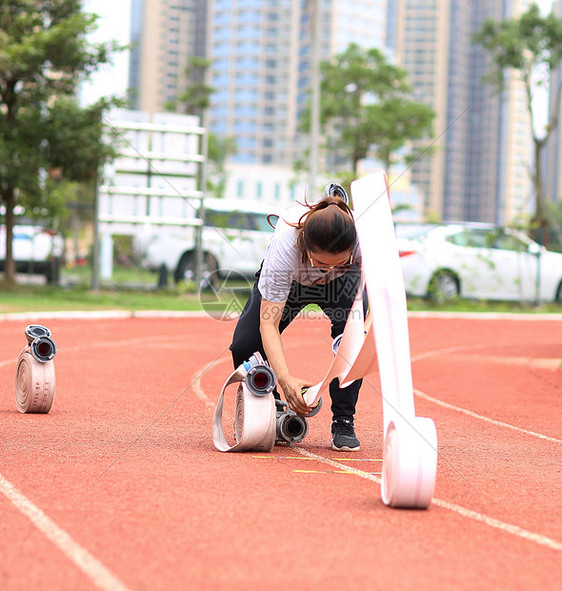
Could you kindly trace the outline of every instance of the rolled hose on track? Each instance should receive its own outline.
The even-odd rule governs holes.
[[[388,426],[384,442],[382,482],[381,483],[381,496],[384,503],[388,506],[398,508],[426,508],[430,505],[435,487],[437,464],[437,437],[435,425],[432,419],[424,417],[412,417],[407,421],[391,421]]]
[[[308,433],[307,417],[311,417],[318,413],[321,407],[321,397],[317,402],[315,407],[306,415],[299,415],[288,408],[288,404],[274,398],[273,394],[276,384],[275,374],[259,353],[254,353],[251,358],[243,363],[233,372],[224,385],[216,405],[213,422],[213,442],[218,451],[270,451],[276,443],[299,443]],[[223,427],[223,410],[225,396],[228,386],[237,384],[234,414],[234,444],[230,445],[226,440]]]
[[[15,385],[15,397],[17,409],[20,413],[36,413],[47,414],[51,409],[54,401],[56,384],[54,363],[53,359],[56,353],[56,346],[51,336],[50,330],[40,325],[29,325],[26,329],[27,344],[18,357],[16,366]]]
[[[215,409],[213,424],[213,441],[216,449],[223,452],[234,451],[271,451],[275,443],[276,427],[276,413],[273,392],[276,382],[275,375],[270,367],[266,365],[260,355],[256,353],[251,359],[240,366],[233,372],[224,385]],[[227,388],[232,384],[238,384],[235,403],[234,434],[235,443],[231,445],[227,442],[224,433],[222,422],[224,399]]]

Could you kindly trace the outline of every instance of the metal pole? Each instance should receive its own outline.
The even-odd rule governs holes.
[[[542,245],[539,244],[539,249],[536,255],[537,265],[536,274],[535,297],[535,304],[538,308],[542,305],[541,290],[541,265]]]
[[[203,250],[202,237],[204,225],[205,213],[204,203],[206,191],[207,163],[208,155],[208,136],[209,108],[204,108],[202,116],[202,126],[204,129],[200,139],[200,152],[203,158],[199,170],[199,189],[201,192],[201,199],[198,211],[198,216],[201,223],[195,230],[195,246],[196,250],[195,273],[195,283],[197,290],[201,285],[202,280],[203,258]]]
[[[99,190],[101,179],[100,169],[98,167],[96,178],[94,198],[94,216],[93,239],[92,266],[91,289],[98,292],[100,283],[99,280],[99,250],[100,246],[99,233]]]
[[[311,26],[311,90],[312,97],[311,106],[310,154],[309,189],[311,194],[314,195],[317,180],[318,166],[318,152],[320,117],[320,90],[319,67],[318,26],[319,19],[318,8],[318,0],[311,0],[311,16],[310,20]]]

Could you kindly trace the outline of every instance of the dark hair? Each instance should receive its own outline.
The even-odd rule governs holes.
[[[335,254],[351,250],[355,247],[357,238],[353,215],[349,207],[340,197],[329,196],[312,205],[305,203],[309,210],[303,214],[295,226],[298,232],[297,241],[297,246],[303,253],[308,250],[314,252],[320,251]]]

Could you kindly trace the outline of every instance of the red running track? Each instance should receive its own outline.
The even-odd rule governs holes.
[[[116,590],[223,589],[234,590],[511,589],[540,590],[559,589],[562,566],[562,369],[562,316],[538,317],[531,319],[416,316],[409,318],[417,415],[434,418],[440,449],[435,499],[428,510],[395,510],[382,505],[378,480],[382,454],[382,407],[377,373],[362,388],[356,424],[362,447],[360,453],[344,454],[330,450],[328,404],[310,423],[310,435],[297,447],[277,447],[269,454],[221,454],[212,447],[211,424],[214,404],[232,368],[227,348],[234,324],[203,317],[155,318],[17,318],[0,322],[0,588],[4,590]],[[15,360],[25,343],[24,328],[29,323],[43,323],[51,329],[59,350],[55,359],[58,392],[49,415],[18,414],[14,399]],[[295,373],[319,381],[330,363],[329,328],[326,319],[299,319],[285,332],[286,351]]]

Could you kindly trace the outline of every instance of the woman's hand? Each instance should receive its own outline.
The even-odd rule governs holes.
[[[283,391],[290,408],[295,412],[302,415],[308,414],[313,409],[305,403],[303,396],[302,390],[311,386],[312,384],[308,381],[290,376],[284,378],[278,379],[278,381]]]
[[[289,407],[298,414],[307,414],[312,410],[305,402],[301,390],[311,386],[311,382],[291,376],[289,370],[284,353],[279,328],[280,319],[286,303],[271,302],[262,298],[260,310],[260,331],[264,348],[269,362],[276,375],[278,382],[282,389]]]

